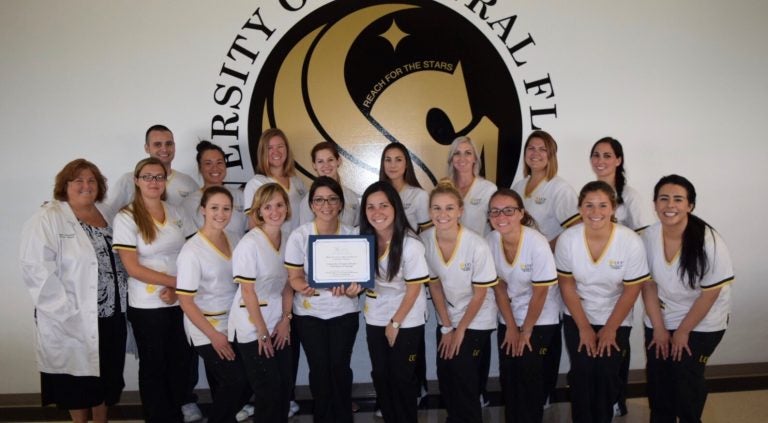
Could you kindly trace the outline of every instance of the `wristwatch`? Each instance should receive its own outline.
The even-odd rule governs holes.
[[[393,320],[391,320],[392,327],[395,329],[399,329],[401,325],[400,323]]]
[[[445,335],[453,331],[455,329],[451,326],[441,326],[440,329],[441,334]]]

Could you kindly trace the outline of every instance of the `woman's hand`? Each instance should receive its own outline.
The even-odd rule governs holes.
[[[163,287],[159,294],[159,298],[166,304],[171,305],[177,302],[178,297],[174,289],[166,287]]]
[[[315,293],[315,289],[311,287],[310,286],[306,281],[304,281],[302,286],[295,290],[298,292],[302,295],[308,297],[313,297]]]
[[[351,298],[355,298],[361,293],[363,289],[361,285],[355,282],[353,282],[346,287],[345,294],[346,295]]]
[[[449,348],[450,358],[456,357],[459,353],[463,340],[465,333],[463,329],[458,329],[458,328],[453,331],[453,334]]]
[[[506,327],[504,339],[501,345],[500,344],[500,349],[504,351],[506,355],[511,356],[517,356],[516,352],[516,348],[520,335],[518,328],[512,325]]]
[[[582,348],[586,348],[585,349],[586,354],[590,357],[596,357],[597,353],[597,345],[596,343],[597,335],[590,325],[589,327],[579,330],[579,343],[578,347],[577,352],[581,352]]]
[[[213,348],[221,359],[231,361],[235,360],[235,353],[225,334],[217,332],[210,337],[211,344]]]
[[[268,358],[274,357],[274,348],[272,344],[270,336],[258,335],[258,349],[259,355],[262,355]]]
[[[276,350],[282,350],[286,345],[290,345],[290,320],[286,318],[282,318],[278,323],[275,328],[272,334],[273,344]]]
[[[602,357],[605,355],[610,357],[613,347],[617,352],[621,351],[616,341],[616,330],[608,328],[607,326],[603,326],[597,333],[597,356]]]
[[[452,343],[452,339],[454,335],[455,330],[452,330],[446,334],[441,333],[440,342],[438,346],[438,353],[441,358],[447,360],[452,358],[452,355],[449,354],[449,350]]]
[[[688,345],[689,336],[689,332],[683,331],[678,328],[672,336],[671,341],[671,356],[674,361],[682,361],[683,357],[683,351],[687,352],[689,356],[693,354],[692,353]]]
[[[530,340],[532,334],[532,330],[525,330],[525,329],[521,331],[517,341],[514,355],[520,357],[525,353],[525,348],[527,347],[529,351],[532,351],[532,346]]]
[[[390,347],[393,347],[396,341],[397,336],[399,332],[399,328],[394,328],[394,327],[390,322],[385,328],[385,336],[387,340]]]
[[[669,357],[670,343],[670,335],[669,331],[662,327],[660,328],[654,328],[653,333],[653,338],[648,347],[649,350],[655,346],[655,354],[656,360],[660,358],[665,360]]]

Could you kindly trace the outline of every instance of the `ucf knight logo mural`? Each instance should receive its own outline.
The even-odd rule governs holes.
[[[519,16],[506,12],[494,16],[495,0],[443,1],[341,1],[281,0],[262,3],[238,32],[223,61],[213,95],[217,107],[211,122],[212,139],[227,150],[230,180],[243,183],[253,174],[260,132],[275,126],[287,133],[299,171],[308,178],[313,176],[309,153],[313,145],[325,140],[337,143],[344,162],[340,170],[343,183],[359,193],[377,179],[381,151],[387,143],[400,142],[409,148],[420,182],[427,189],[447,174],[448,145],[459,135],[471,136],[481,153],[483,176],[501,186],[509,186],[519,166],[523,133],[549,124],[557,116],[553,86],[548,73],[529,76],[523,71],[527,64],[526,50],[535,50],[535,40],[527,30],[514,31]]]

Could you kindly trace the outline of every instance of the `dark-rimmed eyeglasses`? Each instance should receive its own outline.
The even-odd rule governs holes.
[[[145,182],[153,182],[151,181],[159,182],[163,182],[167,179],[165,175],[155,175],[145,174],[143,175],[139,175],[139,177],[138,178]]]
[[[506,207],[502,209],[500,209],[494,208],[489,210],[487,214],[488,214],[488,217],[497,217],[501,214],[505,215],[506,216],[512,216],[518,211],[522,211],[522,208],[518,207]]]
[[[333,197],[326,198],[320,197],[316,197],[312,199],[312,204],[318,207],[320,207],[327,203],[327,204],[331,206],[335,206],[339,204],[340,202],[340,198],[335,196]]]

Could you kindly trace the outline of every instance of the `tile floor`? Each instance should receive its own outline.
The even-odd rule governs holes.
[[[703,422],[711,423],[768,422],[768,390],[748,391],[710,394],[704,411]],[[615,423],[635,423],[646,422],[650,419],[647,404],[646,398],[634,398],[628,400],[628,406],[629,412],[627,416],[613,419]],[[545,411],[544,423],[564,423],[570,421],[569,403],[557,403]],[[419,416],[419,423],[436,423],[444,421],[445,415],[444,410],[421,410]],[[499,407],[484,408],[484,420],[491,423],[503,421],[503,409]],[[355,417],[355,423],[383,423],[382,419],[374,417],[373,413],[358,413]],[[289,423],[308,423],[313,422],[311,416],[303,415],[292,418]],[[138,420],[122,420],[123,423],[138,423]]]

